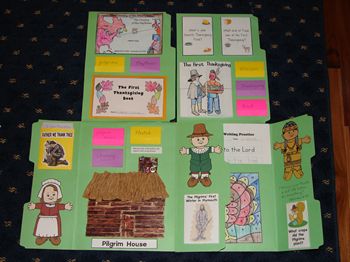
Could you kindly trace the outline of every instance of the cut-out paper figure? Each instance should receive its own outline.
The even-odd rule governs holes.
[[[204,235],[206,231],[207,227],[211,220],[211,219],[208,218],[208,214],[203,203],[202,205],[201,203],[200,208],[196,213],[196,223],[197,235],[195,239],[194,239],[195,241],[204,240],[206,239]]]
[[[49,179],[42,182],[42,186],[40,190],[38,196],[41,202],[37,203],[29,203],[28,207],[30,210],[39,209],[40,212],[37,218],[34,230],[34,235],[36,239],[35,243],[38,245],[42,245],[48,240],[54,245],[59,245],[61,242],[62,231],[61,226],[61,219],[59,213],[62,210],[72,210],[72,204],[70,203],[63,204],[59,203],[62,198],[62,192],[60,186],[60,181],[53,179]]]
[[[282,136],[285,142],[276,142],[274,145],[274,149],[276,150],[280,149],[284,157],[284,174],[283,178],[287,181],[291,179],[293,175],[299,179],[303,177],[303,173],[301,163],[301,152],[303,143],[309,144],[311,140],[310,136],[306,136],[302,138],[299,138],[299,132],[297,124],[293,121],[289,121],[283,126],[282,131]]]
[[[105,16],[101,15],[98,18],[97,30],[96,45],[96,52],[99,53],[101,52],[100,48],[103,46],[107,46],[108,48],[108,52],[113,52],[111,49],[110,45],[113,41],[115,37],[119,35],[120,33],[125,32],[127,31],[126,27],[121,18],[115,17],[117,16],[112,16],[112,23],[110,23],[105,20]]]
[[[289,215],[289,219],[290,221],[289,226],[294,227],[299,227],[303,226],[307,224],[307,221],[304,221],[304,217],[303,213],[305,210],[305,203],[303,202],[298,202],[292,206],[291,211],[288,215]]]
[[[103,81],[99,83],[95,86],[96,92],[96,96],[99,101],[99,105],[96,108],[96,113],[103,113],[107,112],[109,105],[108,101],[107,101],[105,96],[103,92],[106,91],[111,91],[113,86],[113,82],[109,80],[105,81]]]
[[[220,72],[218,67],[217,70],[210,70],[209,76],[209,80],[204,84],[204,88],[207,94],[207,106],[208,114],[212,114],[214,109],[216,114],[220,114],[221,113],[220,102],[219,94],[222,94],[224,90],[224,86],[219,82],[220,80],[218,76]]]
[[[162,87],[163,86],[159,83],[155,81],[154,82],[150,81],[146,81],[145,86],[145,90],[148,92],[154,92],[154,94],[151,98],[151,101],[148,103],[147,108],[150,114],[159,114],[159,106],[157,106],[157,104],[161,97]]]
[[[69,164],[67,160],[64,159],[64,155],[65,155],[64,149],[60,144],[55,141],[51,140],[52,141],[48,140],[44,145],[45,149],[43,162],[48,164],[46,165],[50,166],[67,165]]]
[[[191,111],[193,115],[198,116],[202,113],[206,113],[206,112],[202,107],[202,98],[206,96],[204,88],[199,79],[202,75],[199,74],[196,69],[192,69],[191,71],[190,69],[190,79],[187,81],[191,83],[190,84],[188,88],[187,95],[188,98],[191,99]]]
[[[186,136],[191,139],[191,142],[193,146],[192,148],[187,148],[183,147],[179,150],[181,155],[191,155],[190,166],[190,177],[187,183],[188,187],[194,187],[200,182],[203,186],[208,187],[213,183],[209,177],[212,166],[210,157],[210,153],[215,153],[220,154],[222,150],[220,146],[207,146],[209,142],[209,137],[213,135],[207,131],[205,124],[201,123],[194,125],[193,134]]]

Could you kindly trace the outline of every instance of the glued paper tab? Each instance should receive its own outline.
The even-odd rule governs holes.
[[[123,57],[117,57],[97,56],[95,62],[95,72],[124,72],[125,70],[125,58]]]
[[[236,77],[239,78],[245,78],[258,77],[262,78],[265,76],[264,63],[263,61],[250,62],[248,61],[241,61],[239,62],[235,62],[235,69]]]
[[[264,99],[258,99],[254,100],[237,100],[237,115],[240,116],[267,116],[268,114],[267,101]]]
[[[122,167],[123,165],[123,150],[119,149],[93,149],[92,154],[92,166],[95,167]]]
[[[130,70],[132,73],[145,72],[160,72],[160,58],[158,57],[148,58],[132,57],[130,61]]]
[[[265,80],[237,80],[236,83],[236,95],[239,96],[266,96],[266,84]]]
[[[123,146],[124,144],[124,129],[122,128],[94,128],[93,131],[93,135],[92,144],[95,146]]]
[[[142,127],[134,126],[136,127],[131,127],[130,138],[130,143],[133,144],[161,144],[161,127]]]

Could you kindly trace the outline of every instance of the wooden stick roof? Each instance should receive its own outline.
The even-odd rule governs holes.
[[[107,200],[119,200],[136,202],[144,200],[148,200],[154,198],[160,198],[164,199],[168,197],[165,186],[159,175],[156,173],[149,173],[147,174],[139,172],[119,173],[113,173],[105,172],[103,173],[94,173],[93,177],[87,186],[83,194],[83,197],[89,199],[98,201]]]

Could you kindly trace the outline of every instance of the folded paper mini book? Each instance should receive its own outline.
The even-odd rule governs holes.
[[[251,15],[217,14],[177,14],[177,50],[170,46],[170,15],[160,12],[126,13],[90,12],[89,20],[84,85],[82,122],[42,120],[33,124],[29,159],[34,163],[34,171],[31,198],[24,206],[20,244],[26,248],[88,250],[129,250],[190,252],[211,251],[286,251],[305,249],[317,249],[323,242],[320,205],[313,195],[311,160],[315,153],[312,117],[305,115],[272,124],[266,124],[270,117],[265,51],[260,49],[257,18]]]

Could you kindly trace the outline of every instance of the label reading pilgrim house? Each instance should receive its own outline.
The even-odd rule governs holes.
[[[102,238],[94,239],[96,238],[92,239],[92,247],[95,248],[100,248],[121,249],[150,249],[157,248],[157,240],[146,240],[126,239],[100,239]]]

